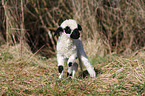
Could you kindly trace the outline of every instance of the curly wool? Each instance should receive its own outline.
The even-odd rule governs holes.
[[[64,21],[60,26],[63,28],[66,28],[64,27],[68,26],[73,30],[78,27],[77,24],[78,23],[74,20],[72,19],[68,19]]]
[[[59,78],[61,78],[63,74],[64,66],[64,59],[68,58],[67,65],[68,63],[68,72],[67,70],[68,75],[71,75],[72,73],[72,78],[74,78],[74,75],[77,70],[78,67],[75,61],[76,58],[78,57],[81,70],[82,70],[82,63],[84,64],[87,70],[91,77],[95,77],[96,75],[96,74],[93,67],[89,61],[84,50],[80,37],[80,33],[79,33],[81,29],[81,26],[77,24],[78,23],[74,20],[70,19],[66,20],[61,24],[61,25],[56,32],[59,32],[60,34],[59,39],[58,37],[57,48],[57,58],[59,74]]]
[[[69,58],[72,54],[76,53],[77,56],[77,52],[76,45],[73,39],[69,38],[68,35],[67,35],[64,33],[62,33],[58,40],[57,45],[57,54],[59,54],[63,56],[65,58]]]

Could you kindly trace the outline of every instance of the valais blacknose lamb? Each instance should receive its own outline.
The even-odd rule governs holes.
[[[60,35],[58,39],[57,46],[56,50],[57,48],[57,60],[58,64],[59,78],[62,78],[63,73],[64,69],[64,64],[67,59],[68,70],[67,72],[67,76],[72,76],[70,77],[74,78],[75,72],[76,72],[78,68],[78,64],[76,63],[76,59],[78,58],[81,71],[82,69],[83,71],[82,67],[82,63],[84,64],[87,70],[91,77],[95,77],[96,75],[94,68],[89,61],[83,48],[83,47],[80,37],[80,33],[82,29],[80,25],[79,24],[78,25],[76,21],[71,19],[68,19],[63,22],[62,23],[57,30],[56,29],[55,36],[56,34],[60,34]]]

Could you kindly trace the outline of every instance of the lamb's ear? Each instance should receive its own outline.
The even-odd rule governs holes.
[[[63,32],[63,28],[61,27],[59,27],[55,32],[54,36],[60,33],[61,32]]]
[[[78,30],[81,31],[82,29],[81,25],[78,24]]]

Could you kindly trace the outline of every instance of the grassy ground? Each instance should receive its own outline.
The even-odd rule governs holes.
[[[109,55],[104,57],[97,57],[99,56],[89,58],[91,63],[96,69],[97,77],[95,78],[90,78],[87,74],[84,67],[84,73],[86,72],[86,77],[82,79],[80,69],[76,74],[76,78],[72,80],[66,77],[66,70],[65,70],[63,79],[59,80],[58,75],[56,57],[48,59],[44,58],[44,57],[33,54],[30,52],[29,48],[23,47],[22,51],[19,50],[21,49],[20,45],[16,45],[18,46],[12,46],[8,47],[3,45],[0,49],[0,95],[24,95],[50,95],[54,96],[63,95],[68,95],[70,96],[75,95],[79,96],[83,95],[83,96],[87,95],[91,96],[102,95],[141,95],[145,95],[145,59],[144,61],[145,56],[145,52],[144,50],[140,50],[137,52],[128,56]]]

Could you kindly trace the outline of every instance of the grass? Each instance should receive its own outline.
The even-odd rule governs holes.
[[[142,50],[138,51],[135,55],[128,56],[110,55],[103,57],[96,56],[89,58],[91,63],[95,68],[97,73],[97,77],[95,78],[91,78],[86,74],[86,78],[80,78],[81,73],[80,68],[76,74],[76,78],[74,79],[70,79],[66,77],[66,71],[68,70],[65,70],[63,79],[58,79],[58,75],[56,57],[54,57],[47,59],[41,56],[33,54],[27,47],[23,47],[23,49],[21,53],[20,50],[20,46],[19,44],[15,46],[2,46],[0,49],[0,95],[4,96],[11,95],[47,95],[58,96],[67,95],[72,96],[74,95],[79,96],[84,95],[82,96],[90,95],[88,96],[107,95],[138,95],[142,96],[145,95],[145,59],[144,61],[145,52]],[[85,69],[84,67],[84,71],[85,73]]]

